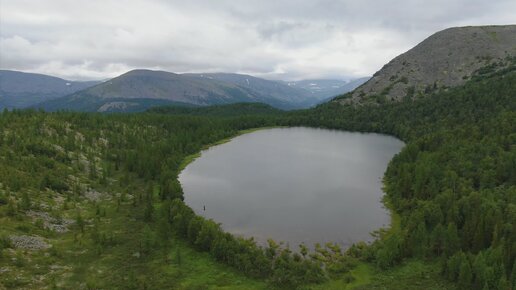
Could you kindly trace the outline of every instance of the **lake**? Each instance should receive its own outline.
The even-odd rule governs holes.
[[[388,163],[404,145],[402,141],[387,135],[298,127],[265,129],[238,136],[227,143],[212,147],[202,152],[201,156],[186,167],[179,176],[184,192],[185,202],[198,214],[218,222],[228,232],[246,237],[254,237],[262,245],[269,238],[287,243],[295,249],[301,242],[311,247],[315,243],[335,242],[345,247],[356,241],[372,241],[371,232],[390,224],[390,215],[381,202],[382,196],[382,178]]]

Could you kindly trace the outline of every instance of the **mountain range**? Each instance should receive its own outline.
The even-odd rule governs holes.
[[[359,79],[348,82],[336,80],[316,80],[293,82],[273,81],[242,74],[220,73],[179,74],[162,71],[140,70],[131,71],[109,80],[102,82],[73,82],[48,76],[10,71],[0,71],[0,107],[15,108],[32,107],[44,109],[48,111],[64,110],[110,112],[127,112],[142,111],[155,106],[169,105],[188,106],[199,106],[218,105],[236,103],[265,103],[280,109],[292,109],[307,108],[329,98],[352,90],[366,79]]]

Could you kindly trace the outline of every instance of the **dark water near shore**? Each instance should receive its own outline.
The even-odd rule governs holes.
[[[203,152],[199,158],[186,167],[179,177],[185,193],[185,201],[197,213],[221,223],[223,228],[231,233],[248,237],[254,236],[261,243],[269,238],[287,242],[295,249],[300,242],[310,246],[316,243],[335,242],[345,246],[360,240],[371,240],[370,232],[389,224],[391,218],[382,204],[381,179],[389,161],[405,145],[399,140],[390,136],[308,128],[278,128],[262,130],[239,136],[227,143],[213,147]]]

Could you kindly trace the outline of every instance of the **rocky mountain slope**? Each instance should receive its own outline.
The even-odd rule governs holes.
[[[7,108],[21,108],[33,105],[45,101],[57,98],[74,93],[80,90],[86,89],[99,83],[95,81],[85,82],[70,81],[59,78],[41,74],[28,73],[6,70],[0,70],[0,109]]]
[[[516,25],[509,25],[505,26],[487,26],[450,28],[436,33],[429,37],[413,48],[390,61],[367,82],[351,93],[335,100],[341,103],[382,103],[388,101],[397,101],[407,97],[418,97],[431,92],[461,85],[476,75],[481,74],[486,70],[495,71],[509,65],[510,59],[516,57]]]

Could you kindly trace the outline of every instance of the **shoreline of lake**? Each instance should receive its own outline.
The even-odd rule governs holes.
[[[399,152],[405,145],[402,141],[392,136],[375,133],[351,132],[319,128],[303,127],[262,127],[241,131],[237,134],[233,136],[219,141],[204,147],[202,150],[195,154],[188,156],[183,162],[179,176],[182,176],[186,167],[190,165],[205,153],[219,145],[225,144],[236,139],[238,137],[259,131],[270,129],[282,129],[311,130],[315,130],[319,132],[327,132],[333,134],[348,134],[366,136],[372,137],[370,136],[385,137],[395,139],[400,145],[396,152],[391,155],[385,165],[385,169],[395,154]],[[396,227],[396,223],[399,223],[399,219],[396,219],[395,212],[388,205],[384,198],[385,194],[380,187],[381,195],[378,204],[384,208],[388,218],[388,223],[378,225],[373,231],[388,231],[392,230]],[[217,222],[221,222],[227,231],[238,235],[240,231],[243,236],[248,237],[252,236],[256,237],[260,235],[246,233],[245,228],[238,230],[226,228],[227,223],[216,218],[213,219]],[[339,241],[326,241],[329,242],[336,242],[340,244],[347,245],[360,241],[372,242],[371,237],[368,232],[368,238],[358,240],[348,241],[341,240]],[[185,203],[189,199],[191,192],[190,194],[179,177],[185,196]],[[384,169],[379,177],[379,178],[383,178],[385,171]],[[196,209],[196,214],[203,215],[203,213]],[[381,188],[384,184],[383,181],[379,183]]]

